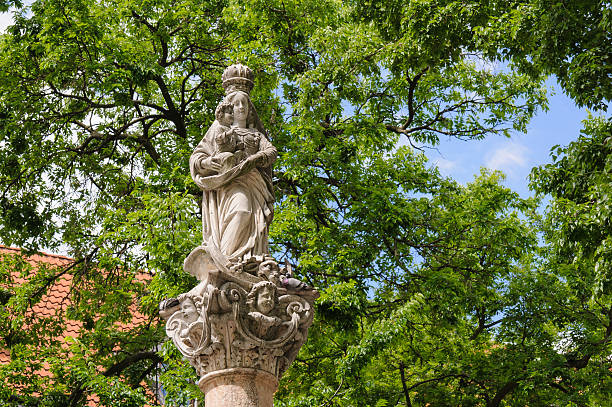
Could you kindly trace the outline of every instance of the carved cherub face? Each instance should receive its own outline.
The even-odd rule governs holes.
[[[263,314],[267,314],[273,310],[275,304],[274,297],[275,293],[273,289],[269,286],[265,286],[259,290],[256,303],[257,310]]]
[[[258,312],[265,315],[270,313],[274,308],[277,302],[276,285],[269,281],[261,281],[254,285],[247,296],[247,304],[250,310]]]
[[[184,319],[187,323],[191,323],[196,321],[198,317],[198,313],[197,308],[192,298],[187,297],[182,301],[181,306],[181,311]]]

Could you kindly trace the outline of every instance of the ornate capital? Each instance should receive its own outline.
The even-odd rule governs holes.
[[[224,369],[243,368],[252,368],[272,374],[278,379],[293,361],[307,336],[307,331],[313,320],[313,301],[318,296],[317,292],[305,286],[295,290],[282,284],[285,269],[280,269],[275,261],[267,259],[259,262],[256,275],[243,270],[252,269],[257,260],[242,263],[228,271],[208,270],[202,282],[188,293],[182,294],[167,322],[166,331],[179,350],[192,365],[200,376]],[[203,257],[202,249],[196,249],[196,253]]]

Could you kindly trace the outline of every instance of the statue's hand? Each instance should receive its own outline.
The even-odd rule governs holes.
[[[244,139],[245,149],[248,151],[255,151],[258,149],[259,139],[254,137],[245,137]]]
[[[261,167],[265,166],[266,162],[265,157],[263,154],[259,154],[252,155],[247,157],[246,163],[253,165],[256,167]]]
[[[227,143],[228,142],[231,135],[231,133],[229,130],[228,132],[224,132],[216,135],[215,138],[215,140],[218,145]]]
[[[221,163],[219,158],[217,157],[211,157],[210,159],[210,163],[209,168],[215,171],[217,171],[221,170],[222,166],[222,163]]]
[[[264,167],[268,165],[268,160],[265,154],[260,153],[253,155],[255,164],[258,167]]]

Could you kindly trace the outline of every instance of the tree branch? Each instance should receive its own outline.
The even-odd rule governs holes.
[[[406,402],[407,407],[412,407],[411,401],[410,399],[409,390],[407,387],[406,383],[404,370],[404,366],[403,362],[400,362],[399,365],[400,376],[404,395],[405,396]]]
[[[120,374],[126,368],[133,364],[143,360],[151,360],[155,363],[161,363],[162,359],[155,351],[143,351],[128,356],[124,359],[108,368],[107,370],[102,373],[105,377],[108,377]],[[78,407],[84,395],[85,390],[80,383],[72,392],[69,397],[68,403],[70,407]]]
[[[503,399],[509,394],[515,390],[518,386],[518,382],[514,381],[510,381],[504,385],[495,395],[493,399],[488,403],[487,402],[487,407],[498,407]]]

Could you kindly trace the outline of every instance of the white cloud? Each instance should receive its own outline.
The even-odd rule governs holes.
[[[503,145],[492,152],[490,156],[486,159],[485,166],[490,169],[495,170],[499,170],[511,175],[515,173],[515,171],[526,168],[528,164],[528,158],[529,150],[524,145],[514,142],[508,142]]]
[[[442,158],[438,158],[433,161],[434,165],[439,169],[441,173],[449,175],[453,169],[457,168],[457,162],[450,160],[449,160]]]
[[[4,13],[0,13],[0,34],[4,33],[6,29],[8,26],[13,24],[12,10],[8,12]]]

